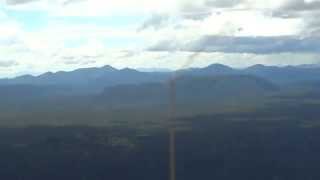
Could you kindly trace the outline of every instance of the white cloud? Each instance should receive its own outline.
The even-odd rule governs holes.
[[[315,15],[319,15],[319,0],[205,0],[120,0],[39,0],[28,3],[24,0],[8,0],[12,3],[0,2],[0,56],[2,61],[14,60],[18,63],[11,67],[0,69],[0,76],[6,74],[11,76],[25,72],[36,74],[47,71],[69,70],[75,68],[89,66],[97,66],[109,64],[119,67],[161,67],[178,68],[192,56],[193,52],[181,52],[182,46],[205,36],[269,37],[278,37],[285,36],[300,37],[320,35],[320,23]],[[316,62],[317,54],[308,51],[303,53],[295,52],[285,52],[281,51],[276,54],[263,54],[255,55],[243,53],[203,52],[198,55],[192,66],[203,66],[211,63],[218,62],[236,66],[244,66],[255,63],[274,64],[288,64]],[[25,28],[31,21],[26,21],[22,18],[8,17],[7,12],[31,14],[35,12],[41,12],[47,16],[45,25],[31,29]],[[119,26],[104,21],[104,18],[115,18],[122,17],[114,21],[121,21],[132,16],[147,20],[143,22],[138,21]],[[145,51],[148,47],[163,41],[167,47],[170,43],[177,47],[170,51],[155,52]],[[92,20],[89,18],[100,18],[98,22],[84,22]],[[72,18],[79,18],[77,23],[72,23]],[[223,46],[227,46],[229,42],[225,42]],[[69,17],[69,21],[63,21]],[[83,18],[83,22],[78,22]]]
[[[18,23],[14,21],[10,21],[6,16],[4,16],[1,18],[0,16],[0,22],[1,20],[0,27],[0,39],[5,38],[9,38],[18,36],[21,32],[21,28]],[[1,13],[0,15],[1,16]]]

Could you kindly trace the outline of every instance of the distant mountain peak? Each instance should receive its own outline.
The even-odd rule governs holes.
[[[250,69],[259,69],[268,67],[262,64],[257,64],[253,65],[247,68]]]
[[[21,78],[34,78],[35,76],[27,74],[27,75],[18,76]]]
[[[226,73],[229,73],[235,70],[230,67],[222,64],[213,64],[211,65],[206,67],[201,70],[203,71],[204,69],[204,71],[209,72],[224,73],[222,74]]]
[[[46,72],[40,75],[38,76],[41,77],[50,76],[54,74],[53,72]]]
[[[104,69],[113,70],[117,70],[117,69],[109,65],[106,65],[100,68]]]
[[[129,68],[124,68],[119,71],[123,72],[139,72],[137,70]]]
[[[261,64],[257,64],[252,66],[251,66],[246,69],[251,70],[259,70],[274,69],[278,69],[282,67],[276,66],[269,66]]]
[[[206,67],[207,68],[224,69],[233,69],[230,67],[222,64],[216,63],[214,64],[212,64]]]

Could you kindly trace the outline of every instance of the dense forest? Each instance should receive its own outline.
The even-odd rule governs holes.
[[[200,116],[177,120],[179,125],[176,130],[176,149],[177,179],[247,179],[289,179],[318,179],[320,174],[317,168],[319,160],[318,155],[320,148],[319,140],[320,136],[320,121],[315,118],[318,114],[318,106],[292,113],[293,109],[289,109],[270,115],[264,114],[269,112],[259,112],[235,114],[224,114],[205,116]],[[44,126],[17,128],[1,128],[1,136],[0,150],[1,156],[0,167],[0,176],[6,179],[18,180],[25,179],[116,179],[168,179],[169,151],[169,135],[166,127],[156,127],[145,125],[144,129],[118,125],[112,127],[66,126],[60,127]]]

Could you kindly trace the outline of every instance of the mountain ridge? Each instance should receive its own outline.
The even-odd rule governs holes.
[[[19,78],[34,78],[43,76],[48,75],[55,75],[63,73],[69,73],[93,71],[96,70],[101,71],[101,70],[105,71],[107,70],[111,72],[129,70],[144,73],[171,73],[176,71],[177,72],[187,70],[228,70],[245,71],[254,69],[258,70],[265,69],[286,69],[291,68],[308,70],[309,69],[320,69],[320,64],[306,64],[298,65],[278,66],[274,66],[259,64],[252,65],[245,68],[234,68],[230,66],[224,64],[218,63],[214,63],[207,66],[200,68],[194,68],[192,67],[184,69],[172,70],[164,68],[128,68],[118,69],[113,67],[109,65],[106,65],[99,67],[80,68],[70,71],[61,71],[53,72],[49,71],[41,74],[39,75],[34,75],[26,74],[19,76],[11,78],[0,78],[0,80],[13,80]]]
[[[208,77],[212,77],[224,75],[249,75],[258,77],[269,81],[278,85],[285,85],[294,83],[307,81],[310,82],[320,82],[320,68],[308,68],[297,66],[269,66],[258,64],[242,69],[237,69],[221,64],[212,64],[203,68],[191,68],[169,72],[143,72],[130,68],[117,69],[108,65],[100,67],[86,68],[82,68],[67,72],[66,71],[50,72],[45,73],[38,76],[25,75],[10,79],[0,79],[0,85],[25,85],[48,86],[55,86],[68,87],[73,90],[69,93],[98,93],[103,91],[107,87],[118,86],[116,85],[133,84],[168,82],[172,76],[185,76]]]

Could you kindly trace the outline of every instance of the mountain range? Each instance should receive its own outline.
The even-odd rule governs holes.
[[[168,80],[172,76],[206,76],[229,75],[250,75],[262,78],[277,84],[287,84],[305,81],[316,81],[320,80],[320,67],[316,65],[285,66],[285,67],[258,65],[251,66],[244,69],[236,69],[220,64],[213,64],[204,68],[193,68],[180,70],[173,72],[174,71],[156,72],[144,72],[128,68],[118,70],[110,66],[105,66],[98,68],[83,68],[68,72],[63,71],[55,72],[57,73],[48,72],[38,76],[25,75],[10,79],[0,79],[0,85],[19,85],[23,84],[43,86],[60,86],[81,88],[94,90],[101,90],[107,87],[126,84],[138,84],[154,82],[163,82]]]
[[[60,98],[80,96],[99,97],[97,101],[105,101],[106,104],[142,104],[163,103],[169,96],[169,82],[174,80],[176,84],[177,99],[182,102],[190,102],[199,100],[204,101],[211,101],[215,100],[224,101],[231,98],[247,97],[251,96],[254,97],[285,89],[286,90],[308,89],[313,91],[320,88],[320,68],[316,65],[284,66],[286,67],[268,66],[259,64],[243,69],[236,69],[220,64],[213,64],[203,68],[192,68],[175,71],[159,72],[143,72],[128,68],[122,69],[116,69],[110,66],[105,66],[98,68],[85,68],[67,72],[62,71],[54,73],[48,72],[38,76],[26,75],[10,79],[0,79],[0,95],[3,101],[29,101],[46,98]]]
[[[317,65],[307,65],[279,67],[275,66],[256,65],[242,69],[236,69],[220,64],[213,64],[203,68],[192,68],[175,71],[161,72],[143,72],[128,68],[122,69],[116,69],[110,66],[105,66],[98,68],[83,68],[68,72],[61,71],[56,73],[48,72],[38,76],[25,75],[10,79],[0,79],[0,96],[5,96],[5,98],[14,99],[14,97],[32,98],[50,96],[68,96],[89,95],[114,96],[111,99],[123,97],[139,95],[143,96],[154,93],[159,97],[163,96],[170,80],[174,78],[177,82],[177,88],[178,94],[196,93],[196,91],[206,91],[216,95],[224,91],[235,94],[239,93],[243,95],[250,91],[250,94],[258,94],[263,89],[280,89],[284,87],[307,88],[312,89],[320,87],[320,67]],[[208,96],[210,94],[204,93],[200,95]],[[157,86],[158,90],[155,90]],[[254,90],[259,92],[253,92]]]
[[[320,97],[320,69],[317,65],[276,67],[272,66],[256,65],[242,69],[236,69],[220,64],[213,64],[204,68],[192,68],[166,72],[143,72],[128,68],[119,70],[109,66],[97,68],[85,68],[67,72],[46,73],[38,76],[27,75],[9,79],[0,79],[0,118],[1,122],[18,123],[25,122],[26,117],[30,117],[30,123],[35,116],[38,124],[43,118],[48,122],[55,122],[64,123],[81,119],[86,123],[96,117],[100,124],[103,118],[122,119],[130,116],[142,118],[148,114],[152,117],[164,118],[170,103],[175,102],[180,112],[191,114],[219,112],[232,109],[238,111],[244,109],[268,106],[273,107],[272,103],[280,103],[288,105],[309,101],[313,102],[316,97]]]

